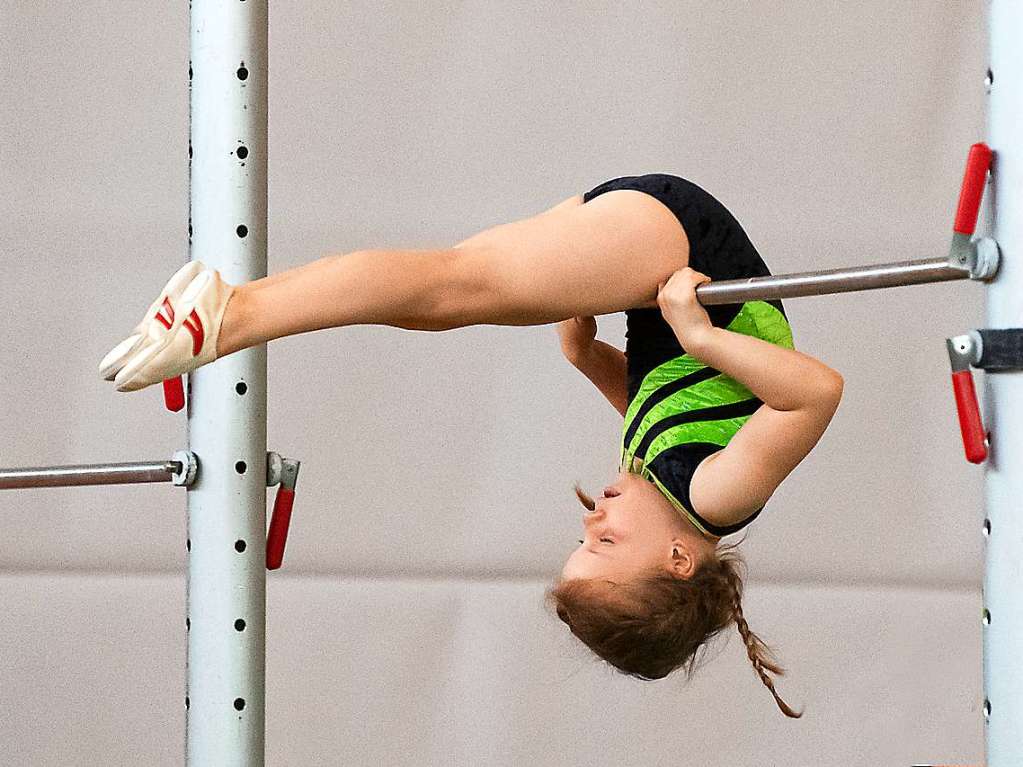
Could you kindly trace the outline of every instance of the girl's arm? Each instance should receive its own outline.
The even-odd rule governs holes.
[[[809,453],[822,436],[837,409],[843,390],[843,378],[838,372],[810,356],[757,338],[714,327],[688,339],[687,350],[699,360],[742,383],[764,403],[743,425],[725,447],[702,461],[693,475],[690,496],[696,510],[714,524],[727,525],[742,521],[765,503],[777,487]]]
[[[799,351],[785,348],[758,338],[716,327],[709,327],[695,339],[688,339],[687,351],[705,364],[742,383],[761,400],[775,410],[786,411],[822,405],[821,399],[828,400],[841,390],[842,377],[838,372],[816,359]]]
[[[594,340],[585,352],[574,354],[565,354],[568,361],[587,377],[601,392],[618,412],[624,417],[627,411],[627,366],[625,353],[602,341]]]

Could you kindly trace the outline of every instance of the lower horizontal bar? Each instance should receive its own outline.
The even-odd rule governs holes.
[[[167,461],[21,468],[0,469],[0,489],[13,489],[76,486],[170,482],[184,469],[181,461]]]
[[[910,261],[828,270],[710,282],[697,287],[696,296],[701,304],[708,305],[739,303],[756,300],[766,300],[819,295],[965,279],[972,277],[970,269],[952,264],[947,257],[926,260]]]

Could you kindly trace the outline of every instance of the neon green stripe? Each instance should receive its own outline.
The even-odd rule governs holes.
[[[658,435],[651,443],[646,452],[644,461],[648,464],[654,461],[658,454],[668,448],[690,442],[706,442],[723,446],[727,445],[738,430],[749,420],[750,415],[733,418],[682,424],[673,427]]]
[[[721,374],[680,390],[658,403],[645,415],[628,448],[630,453],[636,449],[646,432],[655,424],[668,417],[693,410],[735,403],[755,398],[753,394],[743,385],[734,379]],[[698,430],[704,422],[688,424]],[[647,460],[653,460],[648,452]]]
[[[790,349],[794,348],[793,337],[791,327],[783,314],[775,307],[765,301],[752,301],[744,304],[741,310],[727,327],[728,330],[752,336]]]

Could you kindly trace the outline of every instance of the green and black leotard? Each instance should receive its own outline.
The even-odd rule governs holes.
[[[707,366],[684,351],[670,326],[656,308],[627,310],[626,346],[629,406],[624,420],[620,468],[640,474],[655,484],[668,500],[701,531],[719,537],[741,530],[760,514],[761,508],[739,523],[722,527],[705,521],[692,506],[689,484],[698,464],[705,458],[724,447],[763,402],[739,382]],[[584,194],[584,203],[604,192],[622,188],[646,192],[665,204],[680,221],[690,242],[690,267],[717,281],[771,274],[739,223],[718,200],[692,182],[674,175],[649,174],[612,179]],[[791,329],[780,300],[705,307],[713,325],[762,339],[787,348],[794,348]]]

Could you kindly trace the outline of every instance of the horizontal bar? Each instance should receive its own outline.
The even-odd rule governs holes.
[[[76,486],[171,482],[174,475],[182,473],[182,463],[178,461],[158,461],[154,462],[124,463],[0,469],[0,489],[13,489]]]
[[[971,269],[954,265],[947,257],[845,268],[710,282],[696,287],[696,297],[702,305],[730,304],[756,300],[764,300],[821,295],[971,278]]]

